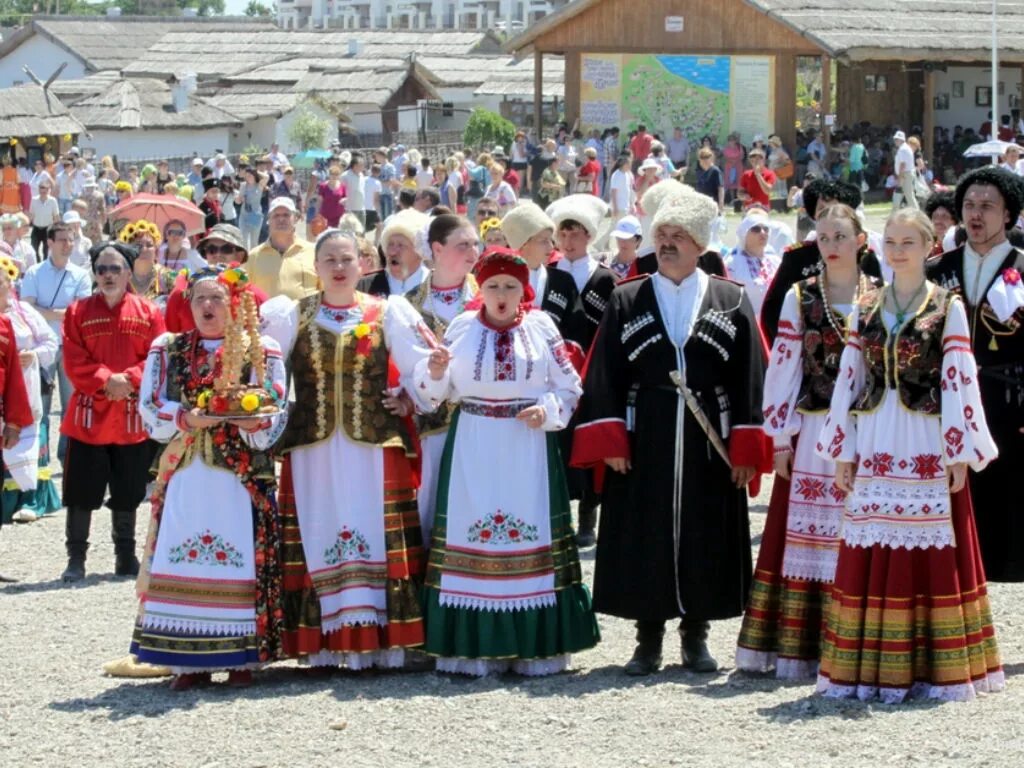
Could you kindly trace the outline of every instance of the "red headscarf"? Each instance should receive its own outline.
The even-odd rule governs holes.
[[[474,273],[477,281],[480,286],[488,279],[496,275],[508,275],[517,279],[522,284],[524,291],[522,304],[523,308],[529,308],[535,297],[535,293],[529,281],[529,268],[526,262],[519,256],[518,252],[508,248],[494,246],[486,250],[474,269]]]

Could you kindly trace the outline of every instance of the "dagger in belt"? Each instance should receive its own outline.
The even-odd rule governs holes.
[[[728,450],[722,438],[714,428],[694,394],[687,385],[684,371],[674,370],[668,374],[671,380],[683,398],[686,405],[709,441],[726,465],[731,471],[732,467]]]

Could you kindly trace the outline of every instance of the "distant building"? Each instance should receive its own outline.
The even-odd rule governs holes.
[[[514,34],[567,4],[570,0],[279,0],[277,7],[277,24],[286,29],[339,27],[357,29],[494,29]]]

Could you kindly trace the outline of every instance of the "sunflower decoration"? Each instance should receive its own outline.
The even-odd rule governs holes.
[[[10,258],[6,256],[0,256],[0,271],[6,273],[11,283],[16,282],[20,275],[20,271],[16,263]]]
[[[131,245],[137,237],[144,235],[149,235],[152,239],[155,246],[159,246],[162,241],[162,236],[159,229],[156,224],[145,219],[140,219],[127,225],[119,232],[119,239],[123,242]]]
[[[479,234],[481,238],[486,238],[488,232],[492,230],[501,228],[501,220],[496,217],[490,217],[479,224]]]
[[[41,145],[46,145],[49,141],[47,137],[45,136],[39,136],[37,139],[38,144]]]
[[[219,372],[214,379],[212,390],[199,406],[216,416],[271,414],[280,409],[280,394],[270,387],[263,347],[259,336],[259,316],[248,273],[241,265],[235,263],[224,267],[218,267],[217,281],[227,287],[230,298]],[[255,385],[245,385],[247,364],[251,369]]]
[[[11,146],[17,146],[18,144],[18,139],[16,138],[11,138],[9,142]]]

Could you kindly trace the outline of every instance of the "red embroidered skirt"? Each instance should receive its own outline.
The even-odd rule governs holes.
[[[1004,677],[996,641],[969,493],[965,490],[951,497],[956,547],[917,549],[841,546],[823,640],[818,690],[832,697],[879,698],[888,703],[897,703],[911,695],[946,700],[970,700],[979,691],[998,691],[1004,687]]]
[[[296,509],[290,461],[287,456],[283,462],[278,493],[283,545],[283,580],[282,599],[285,617],[281,644],[287,657],[307,657],[324,651],[338,653],[370,653],[388,649],[411,648],[423,645],[424,632],[419,593],[424,567],[424,557],[417,505],[415,480],[409,460],[400,448],[384,448],[385,505],[384,513],[388,560],[388,624],[347,626],[325,635],[321,630],[320,604],[307,567]]]
[[[764,672],[774,668],[778,678],[791,679],[812,676],[817,671],[823,622],[823,603],[827,603],[830,585],[818,581],[798,580],[782,576],[787,526],[787,514],[790,482],[776,476],[752,584],[737,645],[736,665],[741,670]]]

